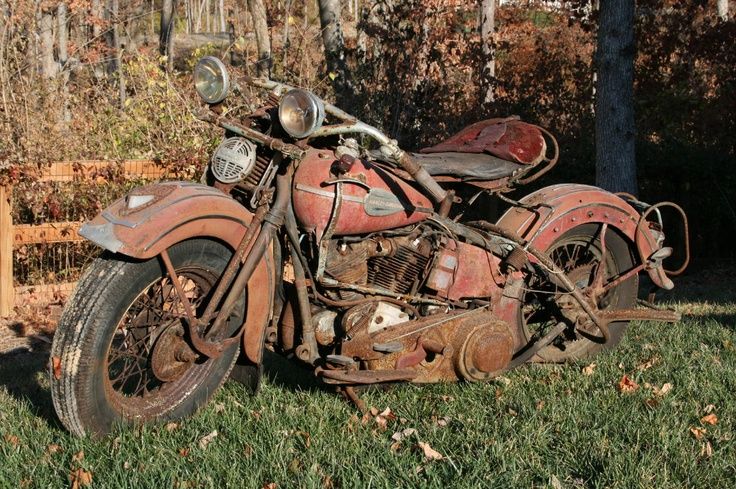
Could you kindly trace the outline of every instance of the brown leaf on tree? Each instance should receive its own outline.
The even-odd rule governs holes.
[[[703,416],[700,420],[700,422],[704,424],[716,425],[718,421],[718,418],[716,414],[712,413],[705,416]]]
[[[428,443],[419,441],[418,446],[422,451],[424,455],[427,460],[440,460],[444,459],[444,456],[432,448]]]
[[[618,390],[623,393],[631,393],[636,391],[640,386],[626,375],[624,375],[618,383]]]
[[[701,440],[705,435],[708,431],[704,428],[700,427],[690,427],[689,429],[690,431],[697,440]]]
[[[80,468],[70,473],[70,480],[72,489],[77,489],[91,485],[92,481],[92,473]]]

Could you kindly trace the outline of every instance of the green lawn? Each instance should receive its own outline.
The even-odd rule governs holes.
[[[703,303],[696,283],[676,304],[687,316],[681,324],[636,323],[619,349],[597,356],[593,369],[584,369],[590,362],[564,366],[525,366],[490,384],[465,384],[422,386],[404,385],[385,391],[365,392],[365,402],[381,411],[390,408],[385,430],[372,418],[364,424],[353,408],[331,392],[312,383],[308,373],[301,378],[293,375],[285,361],[272,362],[261,394],[251,398],[240,384],[229,383],[201,413],[174,426],[155,426],[115,434],[101,440],[77,439],[66,434],[53,415],[42,355],[10,355],[0,360],[0,487],[68,487],[72,471],[82,483],[89,472],[93,487],[345,487],[720,487],[736,486],[736,402],[736,298],[729,289],[709,296],[721,302]],[[639,386],[631,392],[620,392],[618,383],[625,374]],[[419,442],[426,443],[444,457],[439,460],[426,459]],[[397,443],[391,435],[411,427],[417,431]],[[199,441],[216,430],[208,445]],[[670,391],[658,396],[665,384],[671,384]]]

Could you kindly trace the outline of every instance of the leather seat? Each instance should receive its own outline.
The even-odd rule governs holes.
[[[432,176],[445,176],[457,178],[463,181],[486,181],[495,180],[512,176],[521,170],[529,167],[524,165],[505,160],[486,153],[438,152],[440,153],[412,154],[413,158]]]

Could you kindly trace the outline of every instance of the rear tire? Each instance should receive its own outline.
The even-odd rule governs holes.
[[[234,344],[217,359],[196,357],[188,342],[183,310],[159,257],[137,262],[119,255],[107,254],[95,261],[82,277],[64,310],[53,341],[49,370],[53,403],[60,420],[69,431],[78,436],[108,434],[116,424],[126,425],[181,418],[190,415],[206,403],[226,379],[238,355],[240,345]],[[206,305],[207,299],[233,252],[222,244],[206,239],[194,239],[177,244],[168,250],[172,263],[199,313]],[[243,325],[245,294],[224,329],[216,336],[223,339]],[[181,362],[182,351],[192,358]],[[154,352],[158,368],[153,365]]]

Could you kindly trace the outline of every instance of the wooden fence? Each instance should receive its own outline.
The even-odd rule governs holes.
[[[12,187],[0,187],[0,317],[6,317],[12,313],[16,296],[27,293],[32,290],[36,295],[46,296],[58,293],[67,294],[73,289],[74,283],[50,284],[35,286],[15,287],[13,279],[13,249],[26,244],[75,242],[82,241],[78,233],[82,221],[62,222],[49,222],[37,225],[21,224],[14,225],[12,221]],[[149,160],[129,160],[121,163],[106,161],[90,161],[58,162],[43,171],[40,180],[50,182],[68,182],[94,179],[95,183],[104,184],[106,179],[97,176],[100,171],[110,166],[122,165],[126,178],[134,177],[150,179],[157,179],[166,176],[167,170]]]

